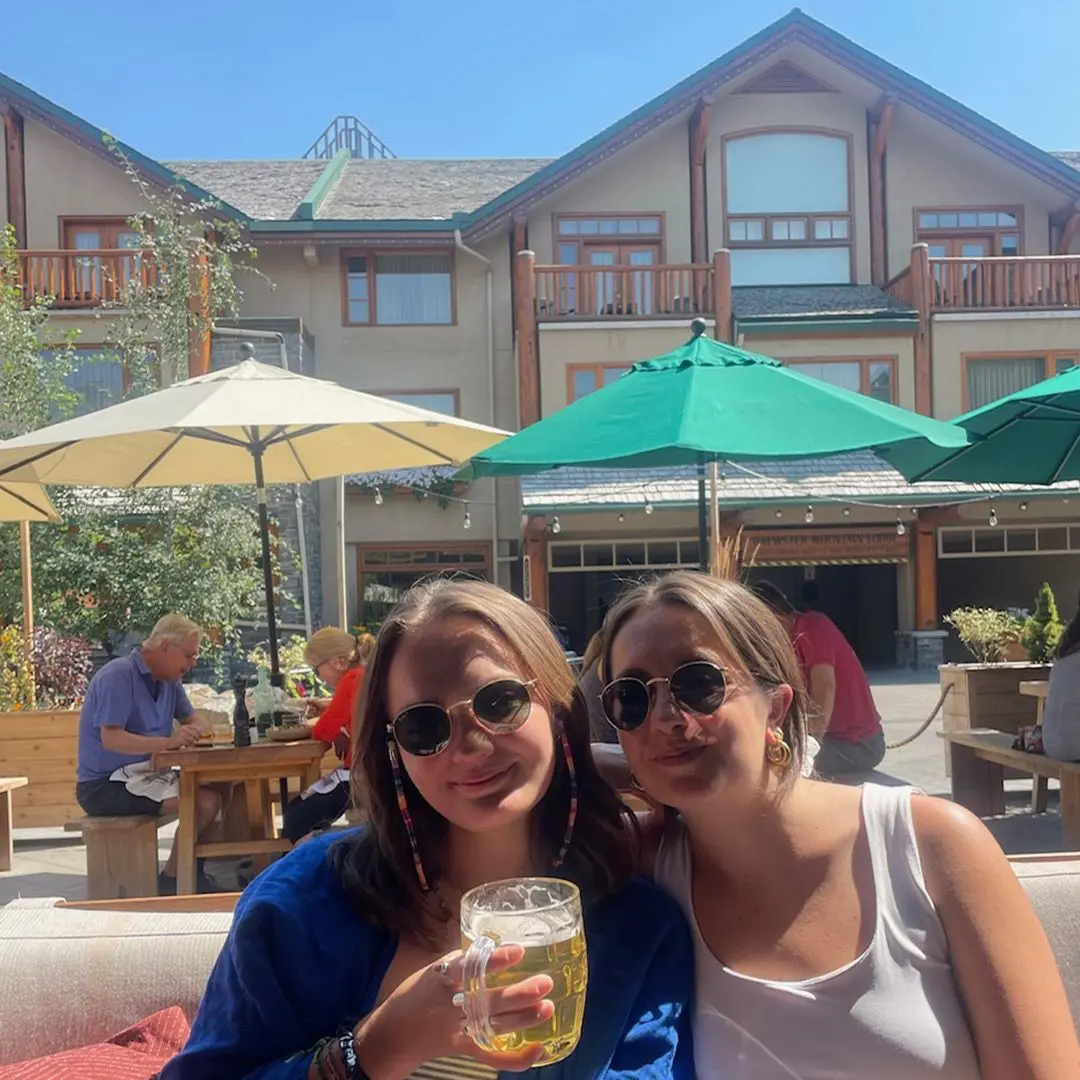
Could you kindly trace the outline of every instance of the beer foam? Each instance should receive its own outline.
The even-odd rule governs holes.
[[[501,944],[519,944],[527,947],[555,944],[572,939],[577,934],[581,932],[580,927],[574,920],[546,918],[542,913],[475,913],[469,926],[464,928],[466,933],[472,936],[488,935]]]

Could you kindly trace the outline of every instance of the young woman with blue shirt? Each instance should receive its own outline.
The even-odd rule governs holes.
[[[587,712],[575,697],[574,676],[543,615],[512,595],[485,583],[442,580],[414,588],[384,623],[365,681],[355,732],[353,780],[371,824],[338,838],[328,834],[305,843],[254,881],[239,902],[230,936],[210,980],[188,1044],[161,1074],[161,1080],[243,1077],[270,1080],[403,1080],[429,1061],[465,1055],[495,1071],[518,1072],[534,1064],[536,1049],[500,1055],[480,1050],[466,1032],[461,1001],[459,900],[472,886],[503,879],[546,874],[571,879],[582,891],[589,974],[582,1037],[570,1058],[538,1070],[538,1079],[693,1078],[688,1006],[693,978],[691,938],[675,902],[635,874],[637,825],[598,773],[589,753]],[[495,1032],[520,1031],[552,1015],[552,979],[538,974],[487,996]],[[489,971],[514,966],[523,950],[509,945],[495,951]]]

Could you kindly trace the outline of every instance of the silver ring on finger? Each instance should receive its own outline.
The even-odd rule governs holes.
[[[450,965],[450,961],[448,958],[444,958],[437,964],[437,970],[440,975],[444,977],[448,975]]]
[[[451,998],[451,1005],[456,1008],[460,1009],[464,1014],[465,998],[465,993],[460,991],[453,994]]]

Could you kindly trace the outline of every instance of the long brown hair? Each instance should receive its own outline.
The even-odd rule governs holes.
[[[702,617],[716,636],[722,653],[736,661],[747,675],[765,692],[781,684],[788,684],[795,695],[780,728],[793,753],[785,771],[785,783],[790,783],[800,775],[806,750],[807,722],[811,707],[794,650],[787,632],[769,606],[743,585],[692,571],[675,571],[632,587],[619,598],[608,613],[604,626],[603,669],[610,673],[613,641],[621,628],[642,609],[661,604],[678,605]]]
[[[427,939],[431,934],[431,911],[417,877],[408,837],[399,807],[387,746],[389,717],[386,705],[389,670],[405,637],[435,620],[460,616],[484,625],[508,646],[557,724],[563,725],[574,762],[578,788],[578,810],[572,841],[560,874],[576,882],[587,899],[615,890],[634,873],[637,854],[637,821],[600,775],[590,754],[587,709],[575,684],[575,676],[545,617],[512,594],[486,582],[436,579],[415,586],[383,621],[356,708],[352,773],[354,800],[365,809],[369,826],[332,847],[332,859],[343,887],[367,919],[389,931]],[[539,867],[554,859],[565,833],[570,807],[571,780],[563,755],[556,750],[554,778],[533,814],[533,855]],[[399,771],[425,871],[432,883],[439,881],[448,822],[424,800],[403,767]]]

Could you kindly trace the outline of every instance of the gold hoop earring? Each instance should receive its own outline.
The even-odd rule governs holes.
[[[782,729],[777,727],[766,729],[766,759],[770,765],[776,768],[785,768],[790,762],[792,758],[792,751],[785,739]]]

